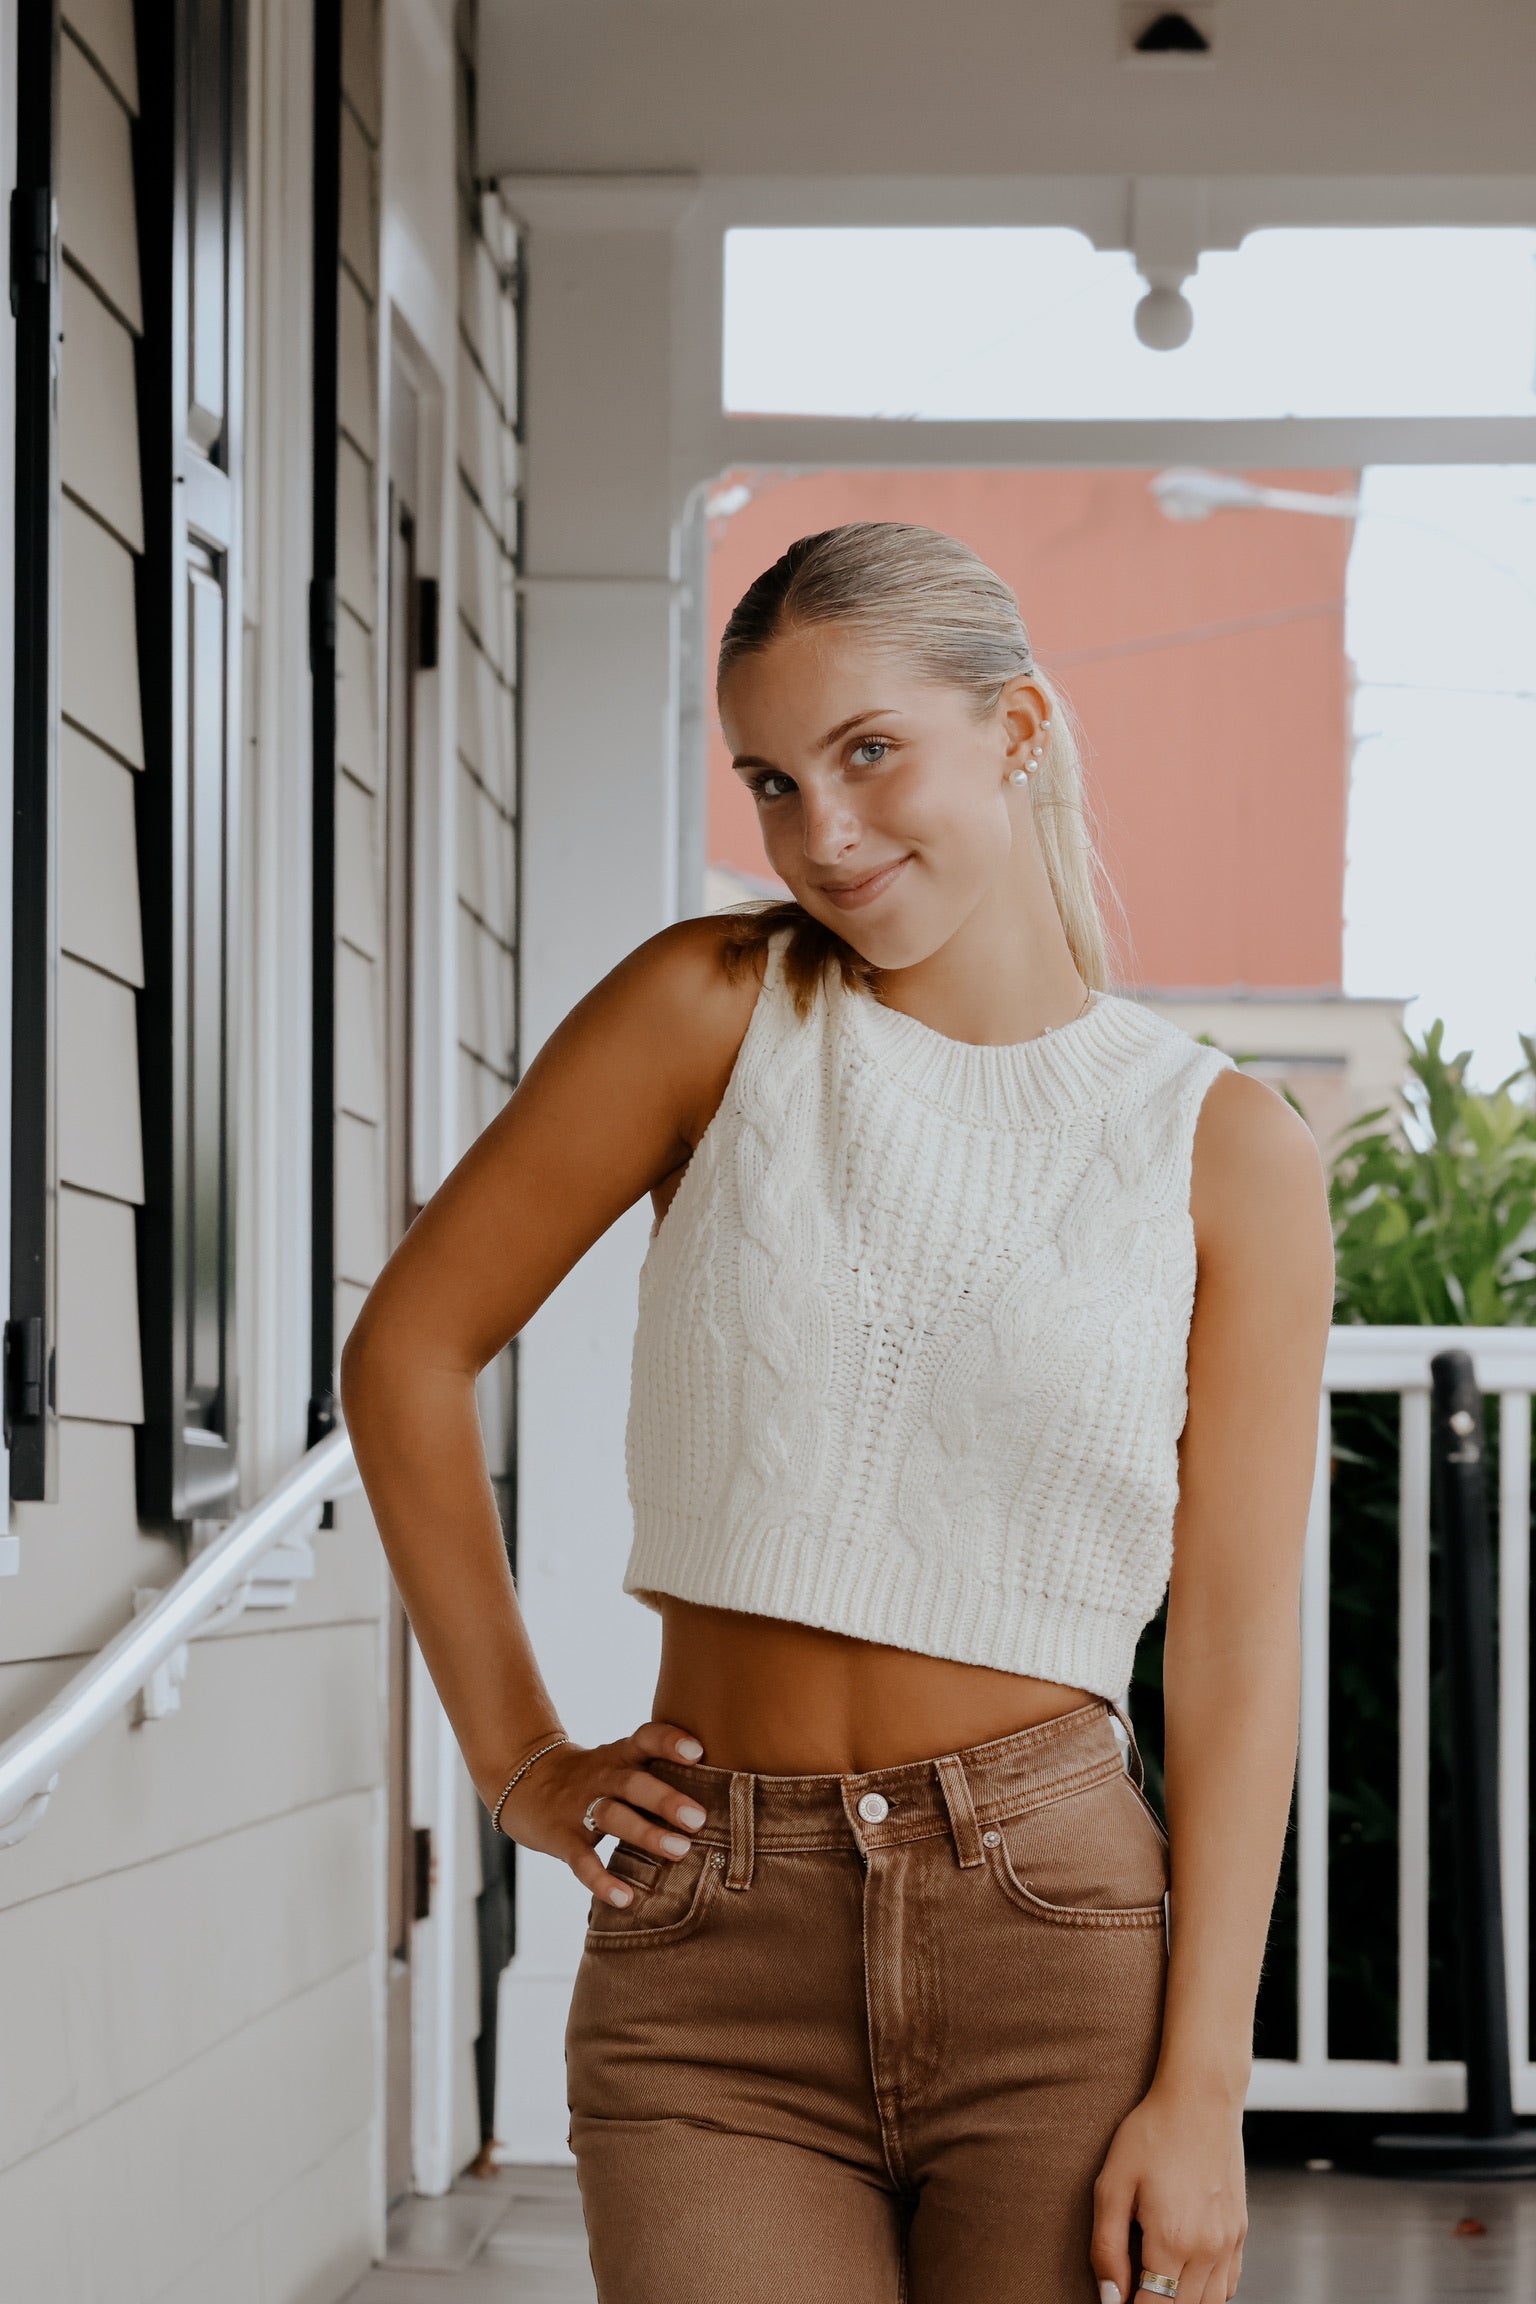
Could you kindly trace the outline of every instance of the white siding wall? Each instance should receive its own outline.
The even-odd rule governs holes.
[[[496,193],[478,191],[470,173],[467,124],[460,120],[458,420],[457,853],[458,1143],[462,1151],[487,1127],[510,1093],[517,1069],[515,948],[517,935],[516,595],[514,585],[518,537],[516,233]],[[489,1465],[507,1525],[512,1513],[514,1366],[510,1351],[488,1366],[479,1382],[479,1403]],[[468,1941],[459,1973],[463,2031],[472,2043],[479,2026],[474,1902],[463,1905]],[[488,1846],[477,1821],[460,1843],[474,1858],[463,1885],[471,1898],[487,1884],[482,1857]],[[499,1941],[493,1903],[485,1943]],[[497,1847],[488,1860],[506,1863]]]
[[[0,1602],[0,1668],[35,1656],[68,1657],[93,1648],[126,1617],[130,1584],[164,1580],[179,1563],[179,1551],[136,1525],[132,1426],[142,1413],[133,1210],[143,1195],[134,998],[143,980],[133,790],[144,761],[136,644],[134,557],[144,547],[134,377],[135,337],[142,323],[130,137],[138,101],[129,0],[96,0],[66,13],[61,60],[60,222],[65,257],[60,412],[62,602],[59,987],[60,1289],[57,1378],[61,1412],[59,1501],[16,1507],[24,1570]],[[20,1865],[0,1862],[0,1904],[10,1900]]]
[[[516,1071],[517,771],[515,752],[516,600],[514,585],[518,528],[516,237],[497,194],[480,192],[461,184],[458,397],[458,526],[459,540],[457,887],[460,1150],[467,1148],[505,1102]],[[503,1493],[511,1443],[511,1359],[503,1356],[482,1377],[480,1396],[490,1467]]]
[[[0,1857],[0,2212],[7,2292],[34,2304],[329,2304],[357,2280],[377,2238],[379,1867],[383,1734],[380,1628],[387,1588],[383,1557],[360,1501],[350,1498],[315,1544],[318,1571],[291,1609],[253,1614],[192,1647],[181,1712],[147,1726],[123,1717],[68,1767],[42,1827]],[[180,1544],[136,1520],[133,1425],[141,1413],[133,1212],[143,1190],[134,1004],[142,973],[133,787],[144,766],[132,583],[143,540],[132,344],[142,321],[130,148],[136,105],[132,0],[66,0],[62,74],[61,228],[66,258],[61,398],[63,539],[59,1100],[61,1121],[60,1494],[54,1505],[17,1507],[23,1569],[0,1590],[0,1734],[20,1724],[130,1615],[133,1586],[166,1583],[183,1564]],[[350,397],[348,425],[361,485],[345,496],[343,971],[376,966],[378,929],[368,865],[374,759],[369,401]],[[348,1278],[366,1282],[378,1264],[383,1226],[367,1065],[355,1056],[357,1113],[340,1120]],[[349,377],[356,378],[378,239],[366,103],[349,110],[347,246],[353,302],[342,305]],[[252,0],[252,44],[310,31],[287,0]],[[263,266],[253,243],[251,337],[260,331]],[[308,142],[303,115],[285,133]]]
[[[347,2293],[379,2240],[385,1560],[361,1498],[315,1539],[317,1572],[289,1609],[251,1613],[192,1647],[181,1712],[148,1725],[124,1715],[68,1768],[42,1828],[0,1857],[0,2023],[8,2083],[0,2099],[0,2204],[8,2282],[31,2304],[324,2304]],[[184,1563],[180,1539],[137,1520],[133,1429],[142,1413],[134,1215],[143,1191],[135,1000],[144,982],[134,792],[145,765],[133,582],[144,540],[134,359],[142,312],[131,156],[138,104],[132,0],[67,0],[63,55],[61,215],[64,250],[61,825],[59,1499],[18,1509],[23,1568],[0,1596],[0,1734],[20,1724],[131,1615],[135,1587],[165,1585]],[[517,879],[514,559],[517,541],[515,235],[498,202],[474,188],[465,130],[459,162],[461,340],[445,374],[457,434],[455,623],[441,656],[456,707],[454,908],[460,1148],[489,1123],[515,1078]],[[336,1288],[338,1348],[386,1252],[378,491],[382,63],[380,0],[347,0],[344,16],[338,617]],[[278,286],[287,249],[262,245],[263,220],[286,213],[259,179],[310,133],[307,115],[277,117],[312,29],[296,0],[251,0],[249,455],[274,453],[270,332],[294,307]],[[462,2167],[478,2149],[472,2051],[479,2024],[475,1899],[483,1886],[474,1791],[461,1769],[447,1900],[453,1942],[452,2159]],[[512,1441],[510,1358],[481,1380],[490,1468],[505,1494]],[[250,485],[249,646],[255,660],[290,636],[261,630],[262,493]],[[252,724],[248,754],[258,795],[279,736]]]
[[[380,68],[381,42],[376,0],[351,0],[344,14],[340,232],[337,558],[336,1051],[337,1352],[387,1252],[384,1119],[383,850],[379,707],[380,566],[377,521]]]

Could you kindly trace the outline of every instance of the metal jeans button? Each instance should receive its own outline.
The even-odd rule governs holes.
[[[857,1812],[864,1821],[873,1824],[883,1821],[888,1813],[889,1804],[886,1798],[877,1792],[871,1791],[862,1796],[857,1803]]]

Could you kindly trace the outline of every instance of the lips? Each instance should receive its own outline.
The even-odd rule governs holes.
[[[905,855],[856,882],[839,886],[822,884],[821,893],[840,909],[857,909],[877,899],[893,882],[910,857]]]

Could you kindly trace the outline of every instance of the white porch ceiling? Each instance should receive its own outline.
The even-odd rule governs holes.
[[[1536,79],[1536,11],[1519,0],[1221,0],[1189,11],[1214,32],[1214,56],[1187,64],[1123,60],[1124,23],[1158,12],[1109,0],[528,0],[481,0],[481,162],[494,172],[653,171],[768,177],[1292,174],[1485,177],[1531,170]]]

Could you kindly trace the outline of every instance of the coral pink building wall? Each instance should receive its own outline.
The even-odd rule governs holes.
[[[1039,663],[1063,683],[1084,730],[1087,774],[1103,852],[1130,926],[1121,980],[1143,986],[1326,989],[1340,985],[1345,819],[1350,747],[1350,669],[1344,648],[1344,585],[1352,522],[1259,511],[1224,511],[1199,522],[1171,523],[1156,506],[1145,470],[856,472],[787,479],[742,475],[755,490],[744,510],[714,523],[709,602],[714,640],[739,593],[794,537],[853,518],[904,519],[948,530],[974,547],[1017,591]],[[710,705],[708,859],[772,887],[750,798],[732,774]],[[1248,475],[1293,488],[1354,492],[1353,470]]]

